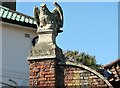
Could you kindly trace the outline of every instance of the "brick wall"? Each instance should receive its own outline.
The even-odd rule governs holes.
[[[86,69],[70,66],[66,66],[65,69],[64,73],[65,77],[64,82],[65,80],[65,86],[68,87],[79,87],[79,88],[83,87],[98,88],[98,87],[102,88],[106,88],[107,86],[107,84],[100,78],[95,74],[90,72],[91,71],[87,71]]]
[[[33,61],[29,61],[30,74],[29,79],[30,79],[29,82],[30,86],[34,86],[45,87],[49,86],[50,87],[54,87],[55,85],[55,73],[54,75],[55,71],[55,61],[53,60],[37,60]]]
[[[63,63],[61,65],[57,59],[46,59],[44,60],[39,60],[29,61],[30,69],[30,75],[29,80],[30,86],[38,87],[40,88],[42,87],[47,88],[45,87],[52,88],[70,88],[70,87],[74,88],[79,87],[79,88],[83,87],[84,88],[84,87],[97,88],[105,88],[109,86],[109,87],[111,86],[109,82],[105,79],[104,79],[102,75],[101,75],[95,71],[91,69],[86,66],[79,64],[80,65],[75,64],[71,64]]]
[[[64,82],[66,87],[68,88],[72,86],[72,87],[85,88],[109,88],[107,87],[112,88],[112,86],[101,74],[94,70],[84,65],[77,63],[70,62],[66,62],[66,65],[64,65],[64,78],[65,76],[64,81],[66,82]]]

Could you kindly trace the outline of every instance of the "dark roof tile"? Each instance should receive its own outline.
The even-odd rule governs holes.
[[[10,9],[2,6],[0,4],[0,18],[2,18],[2,21],[6,21],[12,23],[20,25],[22,25],[24,22],[24,26],[29,26],[35,28],[36,28],[36,23],[33,17],[28,16],[24,14],[18,12]],[[12,22],[15,21],[17,22]],[[22,24],[21,23],[22,21]]]
[[[104,65],[103,68],[107,68],[112,66],[116,64],[120,64],[120,58],[116,60],[111,62],[111,63]]]
[[[109,79],[109,81],[119,81],[120,83],[120,58],[116,60],[111,62],[112,63],[110,63],[102,67],[106,69],[107,69],[112,72],[113,76],[112,74],[112,78]]]

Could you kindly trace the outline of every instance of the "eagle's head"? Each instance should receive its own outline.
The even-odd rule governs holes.
[[[44,4],[44,3],[40,5],[40,9],[44,11],[47,7],[46,4]]]

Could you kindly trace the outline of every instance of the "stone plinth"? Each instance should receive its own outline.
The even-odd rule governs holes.
[[[64,55],[63,57],[62,51],[56,44],[56,38],[57,32],[54,30],[49,30],[51,29],[47,30],[42,30],[38,32],[38,37],[39,35],[38,41],[36,45],[32,47],[32,49],[28,58],[28,60],[39,59],[45,59],[52,58],[56,58],[60,60],[64,60]]]

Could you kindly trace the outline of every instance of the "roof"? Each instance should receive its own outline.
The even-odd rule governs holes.
[[[4,22],[6,22],[19,25],[30,27],[35,28],[37,28],[36,23],[34,19],[34,18],[29,16],[16,11],[10,9],[0,5],[0,19]]]
[[[111,63],[104,65],[103,68],[108,68],[112,66],[120,63],[120,58],[116,60],[111,62]]]
[[[111,62],[112,63],[106,64],[108,65],[103,66],[103,68],[107,69],[112,73],[112,77],[108,80],[110,81],[112,81],[116,82],[114,81],[120,82],[120,58],[116,60]]]

